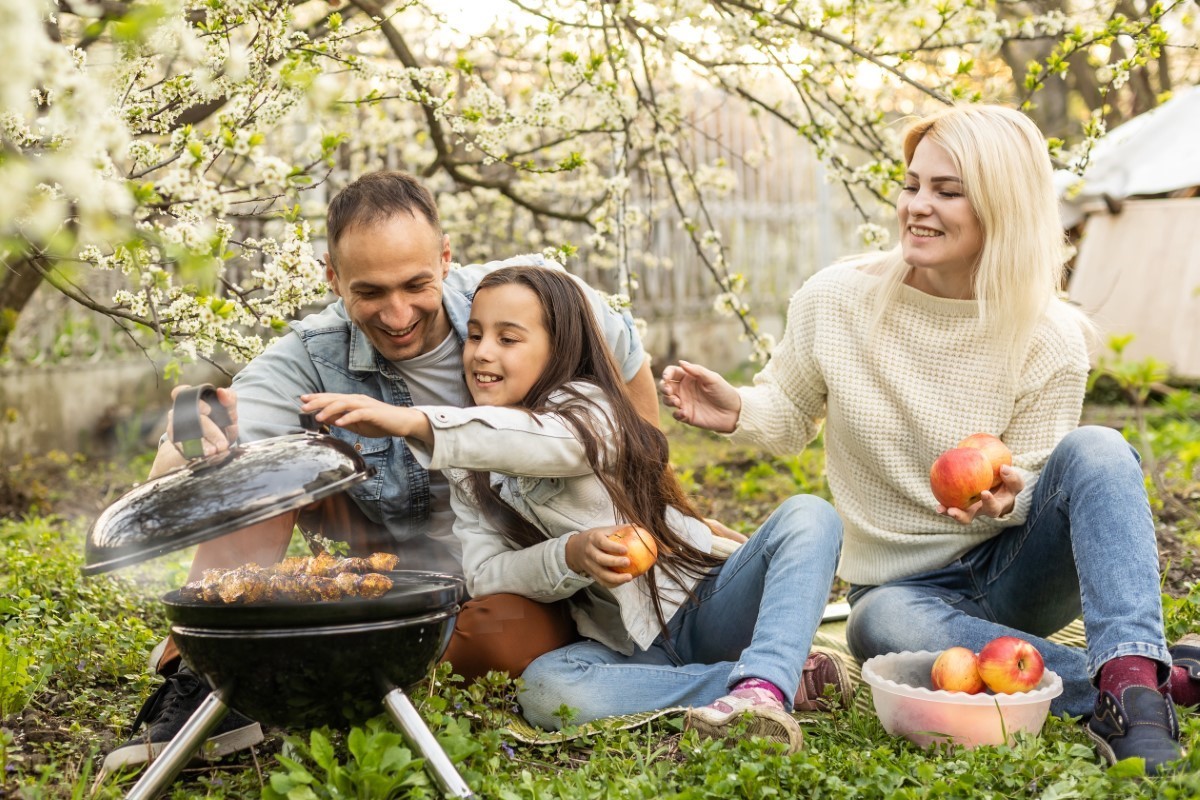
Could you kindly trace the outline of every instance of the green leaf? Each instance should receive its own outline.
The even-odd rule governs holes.
[[[1140,777],[1145,775],[1145,759],[1138,757],[1130,757],[1117,762],[1108,769],[1107,773],[1110,777],[1119,778],[1125,778]]]
[[[333,747],[329,739],[320,730],[313,730],[310,736],[310,742],[311,754],[314,761],[325,770],[329,770],[337,763],[335,756]]]

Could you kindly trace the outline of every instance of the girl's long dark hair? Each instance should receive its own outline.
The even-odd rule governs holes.
[[[530,289],[538,298],[551,345],[551,360],[519,405],[530,413],[555,412],[575,430],[593,470],[610,495],[618,520],[637,524],[652,532],[659,546],[659,559],[647,575],[658,621],[666,632],[656,576],[660,569],[686,587],[685,575],[702,576],[722,560],[691,545],[668,526],[665,513],[670,506],[685,515],[701,519],[672,472],[666,435],[639,414],[627,394],[624,381],[583,291],[570,276],[558,270],[532,266],[503,267],[482,278],[476,293],[501,285],[518,284]],[[516,547],[527,547],[547,540],[541,531],[501,500],[485,472],[474,472],[470,484],[483,513]],[[569,385],[573,382],[587,382],[599,388],[609,403],[611,419],[602,441],[592,422],[598,407]],[[548,406],[550,394],[560,390],[574,396]]]

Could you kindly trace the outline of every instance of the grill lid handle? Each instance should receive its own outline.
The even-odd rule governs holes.
[[[232,420],[227,409],[219,401],[216,388],[211,384],[200,384],[181,391],[175,398],[172,415],[172,441],[178,446],[185,457],[192,459],[203,456],[203,439],[202,416],[200,409],[201,400],[209,405],[209,418],[224,432],[232,425]]]

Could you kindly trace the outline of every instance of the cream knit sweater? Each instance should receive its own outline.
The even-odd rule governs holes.
[[[827,475],[834,501],[846,529],[839,576],[854,584],[875,585],[944,566],[1004,528],[1024,523],[1037,475],[1056,444],[1078,424],[1089,365],[1081,327],[1064,306],[1056,301],[1036,330],[1018,379],[1009,378],[1004,342],[991,341],[979,329],[976,302],[938,298],[905,286],[871,338],[872,290],[881,279],[848,266],[836,266],[818,272],[792,297],[784,334],[766,368],[755,377],[753,386],[739,389],[743,406],[733,440],[780,454],[796,453],[816,437],[824,420]],[[939,454],[976,431],[996,434],[1006,442],[1026,483],[1014,510],[1001,520],[982,516],[966,526],[936,513],[928,477],[930,467]]]

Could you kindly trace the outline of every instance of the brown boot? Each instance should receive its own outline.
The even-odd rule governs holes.
[[[848,709],[852,701],[853,682],[841,658],[824,652],[814,651],[809,654],[803,667],[801,683],[794,701],[794,712],[828,712],[835,706]],[[833,687],[831,696],[826,694],[829,687]]]

